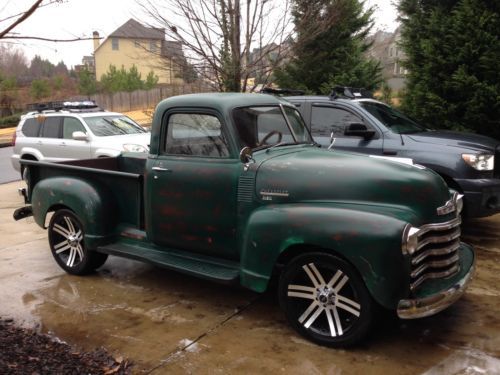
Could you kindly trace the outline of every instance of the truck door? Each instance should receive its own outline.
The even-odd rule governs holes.
[[[335,143],[333,149],[339,149],[373,155],[382,155],[383,149],[383,134],[353,111],[347,108],[334,105],[319,103],[314,103],[311,108],[311,131],[315,141],[326,147],[330,146],[330,136],[332,132],[335,139]],[[362,124],[366,126],[367,130],[374,131],[374,135],[369,138],[364,138],[360,136],[346,135],[345,131],[349,124]]]
[[[237,259],[236,229],[237,225],[237,210],[236,201],[237,181],[242,168],[238,159],[231,157],[229,142],[221,121],[217,115],[209,112],[203,113],[178,112],[169,114],[164,121],[160,144],[160,151],[157,157],[148,161],[147,191],[148,195],[146,204],[148,236],[158,245],[187,250],[230,259]]]

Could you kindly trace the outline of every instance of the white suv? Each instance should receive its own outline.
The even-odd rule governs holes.
[[[118,113],[104,111],[91,102],[65,103],[54,104],[39,106],[37,111],[30,112],[22,117],[13,138],[14,150],[11,160],[14,168],[22,173],[19,160],[24,159],[55,162],[68,160],[118,156],[122,151],[133,152],[149,152],[150,133],[125,115]]]

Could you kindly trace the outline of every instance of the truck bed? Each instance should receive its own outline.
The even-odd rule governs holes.
[[[144,230],[144,209],[143,198],[144,184],[143,177],[147,154],[127,154],[127,156],[120,156],[112,158],[106,158],[75,160],[56,163],[41,162],[29,160],[21,160],[21,164],[29,167],[29,184],[31,191],[39,181],[54,177],[59,178],[64,177],[79,178],[110,190],[114,195],[121,198],[116,200],[118,222]]]

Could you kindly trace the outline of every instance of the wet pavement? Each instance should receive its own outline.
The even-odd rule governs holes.
[[[0,185],[0,316],[14,318],[17,324],[38,329],[70,344],[88,350],[102,346],[114,354],[129,358],[135,362],[134,372],[158,374],[171,373],[224,374],[228,373],[347,374],[500,374],[500,216],[473,221],[464,226],[464,239],[475,246],[477,251],[477,275],[464,297],[449,309],[434,317],[413,321],[403,321],[391,316],[383,316],[376,323],[373,332],[363,345],[351,350],[336,350],[320,347],[303,340],[288,326],[273,293],[259,295],[239,288],[229,288],[133,261],[112,257],[95,275],[80,277],[67,275],[57,266],[50,253],[45,231],[36,226],[31,218],[15,223],[10,215],[22,202],[16,191],[22,182]]]

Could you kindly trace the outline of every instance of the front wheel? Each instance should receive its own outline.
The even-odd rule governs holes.
[[[51,249],[52,254],[59,266],[68,273],[76,275],[83,275],[91,272],[103,265],[107,258],[107,254],[103,254],[88,250],[85,245],[84,240],[84,229],[82,223],[72,211],[66,209],[62,209],[55,212],[50,221],[48,229],[49,244]]]
[[[291,261],[286,267],[281,276],[278,289],[280,304],[293,328],[302,335],[308,339],[322,345],[333,347],[349,346],[361,340],[367,333],[371,324],[373,307],[372,299],[357,271],[348,263],[342,259],[326,253],[311,253],[299,256]]]

